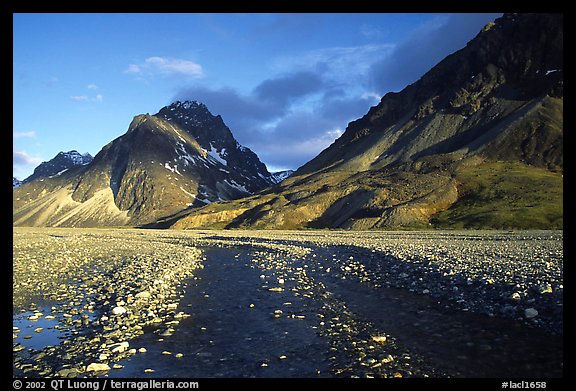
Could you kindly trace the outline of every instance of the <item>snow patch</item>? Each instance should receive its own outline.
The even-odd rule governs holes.
[[[167,161],[164,165],[164,167],[174,173],[176,173],[182,176],[182,175],[178,170],[178,169],[177,165],[174,165],[174,167],[171,167],[169,163]]]

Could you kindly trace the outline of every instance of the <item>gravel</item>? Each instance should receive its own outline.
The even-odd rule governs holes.
[[[355,377],[422,377],[447,375],[422,362],[418,356],[398,346],[396,338],[358,320],[341,300],[332,298],[319,276],[358,282],[371,288],[398,288],[433,299],[447,308],[515,320],[553,334],[563,334],[563,231],[502,232],[498,231],[400,232],[300,231],[167,231],[124,229],[60,229],[14,228],[13,261],[13,376],[52,377],[98,376],[124,368],[118,362],[133,355],[147,353],[146,347],[132,345],[143,333],[157,333],[159,338],[170,338],[178,329],[179,321],[191,315],[180,310],[179,303],[189,280],[205,261],[200,247],[242,247],[251,249],[253,256],[251,267],[258,270],[263,288],[275,296],[289,292],[308,303],[309,312],[299,311],[288,302],[270,312],[272,318],[288,318],[302,321],[317,320],[316,331],[331,342],[332,376]],[[183,358],[183,353],[166,351],[165,355]]]

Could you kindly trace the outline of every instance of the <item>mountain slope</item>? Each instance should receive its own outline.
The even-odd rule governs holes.
[[[364,229],[394,227],[419,227],[440,226],[510,228],[562,228],[563,112],[563,16],[558,14],[506,14],[483,29],[466,47],[447,57],[416,82],[397,93],[389,93],[362,118],[349,124],[343,135],[289,178],[263,194],[224,204],[214,204],[191,213],[174,224],[174,228],[217,227],[289,228],[320,227]],[[513,214],[497,213],[511,204],[501,200],[513,200],[518,210]],[[547,177],[547,188],[537,184],[542,177]],[[492,193],[478,184],[494,186]]]
[[[13,191],[13,217],[15,225],[82,226],[121,225],[139,225],[152,223],[161,217],[171,215],[193,206],[204,205],[215,201],[228,200],[245,196],[272,184],[271,175],[253,152],[239,145],[219,116],[213,116],[204,105],[197,102],[176,102],[154,115],[138,115],[132,121],[127,132],[102,148],[90,164],[65,171],[57,177],[37,179]]]

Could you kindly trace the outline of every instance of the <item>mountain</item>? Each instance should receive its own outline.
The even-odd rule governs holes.
[[[285,171],[281,171],[273,172],[272,175],[274,183],[279,183],[291,176],[295,171],[293,170],[283,170]]]
[[[13,188],[15,188],[19,187],[22,183],[23,182],[15,177],[13,177]]]
[[[13,191],[13,225],[82,226],[145,225],[178,213],[193,206],[201,206],[214,202],[234,199],[254,193],[274,183],[271,175],[253,152],[237,143],[220,116],[213,116],[204,104],[188,101],[174,103],[161,109],[156,115],[137,115],[132,121],[126,133],[103,147],[90,164],[73,167],[56,176],[33,180]]]
[[[71,168],[75,166],[88,164],[94,159],[89,153],[81,154],[74,150],[67,152],[60,152],[52,159],[42,163],[36,167],[32,175],[31,175],[21,182],[26,183],[39,178],[46,178],[59,175]]]
[[[176,228],[349,228],[353,229],[442,227],[447,228],[563,228],[563,16],[559,14],[506,14],[485,27],[462,49],[448,56],[415,82],[399,92],[388,93],[361,118],[350,123],[340,138],[283,182],[257,195],[220,205],[216,204],[192,211],[172,225]]]

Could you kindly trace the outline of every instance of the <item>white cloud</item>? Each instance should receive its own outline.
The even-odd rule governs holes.
[[[374,100],[379,103],[382,97],[381,95],[375,92],[371,91],[367,91],[363,93],[362,92],[361,99],[367,99],[365,100],[372,99]]]
[[[15,132],[17,131],[13,132],[13,138],[36,138],[36,133],[37,132],[33,131]]]
[[[76,102],[81,102],[88,101],[88,96],[84,95],[77,95],[73,96],[70,96],[70,99]]]
[[[99,103],[103,102],[103,96],[102,94],[98,94],[93,97],[89,97],[88,95],[78,95],[70,96],[70,99],[75,102],[95,102]]]
[[[203,77],[203,71],[202,66],[192,61],[182,59],[154,56],[145,59],[143,63],[137,64],[130,64],[125,71],[125,73],[150,76],[158,74],[164,76],[183,76],[195,78],[199,78]]]
[[[33,156],[24,151],[20,150],[15,150],[14,148],[13,153],[13,166],[18,166],[35,165],[40,164],[43,160],[42,158],[35,156]]]
[[[98,88],[99,87],[95,84],[92,83],[87,85],[87,89],[93,90],[97,90]]]
[[[372,39],[376,39],[381,38],[384,36],[384,32],[378,27],[370,24],[362,24],[360,27],[360,32],[364,37]]]
[[[140,67],[141,66],[139,66],[135,64],[130,64],[126,70],[125,73],[136,74],[140,73],[142,71]]]
[[[359,46],[322,48],[309,51],[297,56],[283,56],[276,58],[273,64],[274,67],[282,71],[306,70],[315,69],[318,67],[325,67],[327,71],[332,71],[333,74],[341,74],[348,75],[352,73],[362,73],[369,69],[370,65],[376,61],[388,55],[394,48],[395,44],[368,44]]]

